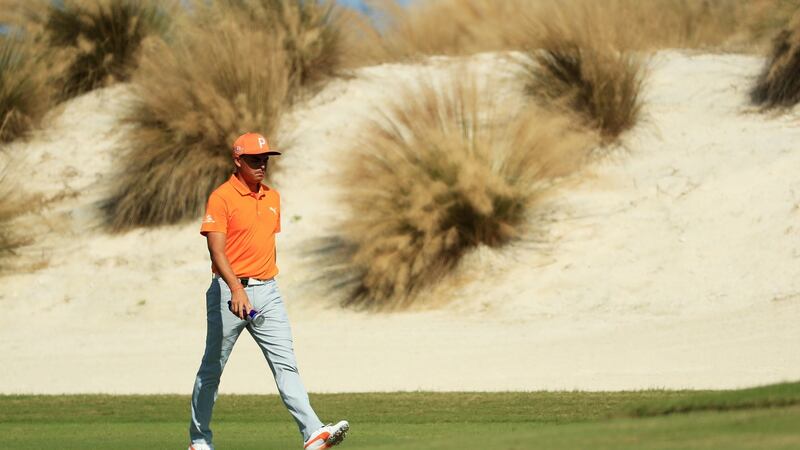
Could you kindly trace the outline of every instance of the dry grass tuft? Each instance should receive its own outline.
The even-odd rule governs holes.
[[[381,36],[372,19],[363,13],[344,7],[335,10],[335,21],[340,31],[340,46],[342,50],[341,63],[342,67],[350,69],[370,65],[378,64],[387,60],[385,52],[379,44]]]
[[[44,38],[44,28],[47,20],[50,3],[48,0],[0,0],[0,22],[9,34],[16,34],[23,33],[27,39]]]
[[[352,279],[352,289],[345,305],[374,309],[401,308],[410,304],[422,289],[438,281],[457,265],[463,254],[478,245],[497,247],[521,236],[529,224],[527,219],[555,178],[568,174],[580,166],[591,141],[586,135],[571,130],[568,119],[531,110],[501,116],[489,99],[490,92],[476,89],[476,83],[461,81],[447,87],[430,81],[406,90],[400,97],[406,102],[395,104],[385,111],[382,119],[373,123],[359,152],[346,171],[347,200],[353,213],[343,226],[341,259],[347,266],[341,275]]]
[[[124,155],[125,169],[115,182],[111,198],[106,202],[107,222],[111,229],[119,231],[133,227],[168,224],[196,217],[201,212],[209,193],[231,174],[230,146],[236,136],[248,131],[259,131],[276,140],[281,112],[305,89],[316,85],[338,70],[340,51],[338,33],[330,5],[298,0],[228,1],[210,5],[197,3],[194,21],[183,26],[182,37],[169,44],[154,41],[145,52],[139,71],[134,78],[136,92],[139,99],[129,119],[134,128],[130,139],[131,147]]]
[[[273,15],[283,27],[285,33],[284,44],[289,61],[291,73],[299,86],[314,86],[336,74],[342,63],[341,32],[334,19],[334,4],[303,0],[295,0],[291,3],[272,0],[271,5],[274,10]]]
[[[628,48],[638,50],[654,50],[666,48],[723,48],[747,28],[748,9],[745,2],[738,0],[606,0],[599,2],[592,0],[573,0],[570,6],[568,1],[565,10],[569,11],[571,5],[592,9],[596,19],[610,29],[625,30],[629,41],[624,43]]]
[[[748,18],[747,23],[747,30],[745,37],[762,49],[766,54],[771,51],[775,36],[782,30],[788,27],[797,13],[800,12],[800,0],[751,0],[747,2],[742,2],[747,5],[745,9]]]
[[[102,86],[129,79],[136,66],[143,41],[150,35],[163,35],[167,33],[170,21],[168,11],[155,0],[109,0],[79,1],[67,1],[62,5],[50,3],[45,28],[51,47],[63,50],[61,56],[70,62],[61,81],[63,98],[69,98]]]
[[[570,11],[559,10],[547,15],[548,20],[535,22],[535,31],[528,52],[531,62],[526,65],[527,92],[543,105],[559,108],[567,108],[578,114],[589,127],[598,130],[606,141],[614,141],[620,134],[634,126],[639,116],[642,105],[640,94],[645,76],[645,64],[641,57],[624,46],[633,39],[607,27],[601,12],[595,8],[583,6]]]
[[[365,36],[366,40],[360,43],[361,51],[369,56],[368,63],[409,59],[421,55],[462,55],[515,48],[516,38],[508,30],[518,28],[521,21],[530,13],[533,3],[529,0],[507,0],[499,2],[492,0],[441,0],[434,2],[416,2],[403,7],[394,0],[373,0],[370,4],[383,24],[372,33]]]
[[[551,8],[573,9],[582,6],[591,6],[603,11],[604,28],[609,29],[626,28],[637,40],[629,44],[636,50],[651,50],[667,48],[708,48],[729,50],[762,51],[765,38],[781,28],[792,12],[800,9],[800,1],[794,0],[519,0],[445,0],[413,2],[407,7],[400,7],[395,0],[373,0],[371,4],[378,13],[381,24],[358,45],[367,56],[365,63],[402,60],[422,55],[466,55],[480,52],[514,50],[526,47],[524,33],[528,32],[531,18],[547,21]]]
[[[248,131],[258,130],[272,137],[276,130],[281,110],[287,98],[290,74],[280,32],[255,25],[250,26],[228,19],[219,22],[213,27],[186,33],[185,40],[169,46],[162,42],[154,44],[144,55],[134,86],[138,99],[128,120],[134,127],[130,135],[130,147],[123,156],[124,169],[115,181],[112,197],[106,202],[107,223],[116,231],[138,226],[150,226],[173,223],[196,217],[201,211],[210,192],[227,178],[232,170],[230,146],[236,136]]]
[[[20,38],[13,36],[0,36],[0,143],[6,143],[25,135],[30,129],[36,125],[51,105],[51,91],[47,82],[44,60],[33,53],[30,43]]]
[[[208,8],[205,13],[214,19],[233,14],[238,22],[261,27],[267,30],[279,30],[283,36],[283,44],[286,52],[293,88],[313,86],[336,74],[342,65],[344,50],[342,39],[342,21],[340,9],[331,1],[285,0],[225,0],[217,3],[216,7]]]
[[[772,52],[751,93],[751,98],[754,103],[767,108],[782,107],[792,107],[800,102],[800,13],[798,13],[787,28],[781,31],[774,40]]]

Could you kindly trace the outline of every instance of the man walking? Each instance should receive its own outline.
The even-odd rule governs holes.
[[[343,440],[349,428],[347,420],[324,426],[310,405],[307,393],[298,373],[287,314],[274,278],[277,274],[275,236],[280,230],[280,198],[277,192],[261,183],[265,176],[269,157],[281,153],[270,150],[267,140],[260,134],[248,133],[238,137],[233,146],[233,160],[236,170],[229,180],[215,190],[209,198],[201,229],[207,241],[212,263],[213,279],[206,295],[208,328],[204,355],[195,382],[191,401],[190,450],[213,450],[210,422],[222,371],[240,333],[245,327],[260,347],[272,371],[282,400],[296,422],[304,439],[304,449],[325,449],[338,444]],[[251,311],[257,314],[256,319],[251,318]]]

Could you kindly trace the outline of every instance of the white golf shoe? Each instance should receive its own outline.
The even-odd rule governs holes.
[[[207,444],[205,443],[192,443],[188,449],[189,450],[213,450],[213,448]]]
[[[327,449],[340,443],[344,440],[349,429],[349,423],[345,420],[343,420],[335,424],[329,424],[315,431],[304,444],[304,450],[319,449]]]

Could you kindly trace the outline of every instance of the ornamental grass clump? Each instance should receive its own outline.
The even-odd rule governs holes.
[[[124,169],[115,180],[111,195],[105,204],[106,221],[110,229],[120,231],[134,227],[164,225],[194,218],[201,213],[209,194],[230,175],[232,168],[230,145],[243,132],[259,131],[274,141],[278,138],[281,113],[307,89],[316,86],[338,70],[340,48],[332,6],[321,3],[296,0],[230,0],[211,4],[197,2],[192,4],[193,14],[171,41],[153,40],[146,50],[134,79],[134,89],[137,99],[128,120],[132,127],[128,148],[122,156]],[[278,159],[269,164],[274,169]]]
[[[145,52],[133,86],[136,98],[127,122],[132,126],[126,148],[120,158],[123,169],[115,179],[110,197],[105,203],[106,221],[111,229],[119,231],[138,226],[153,226],[173,223],[194,218],[201,212],[209,194],[232,173],[230,146],[237,136],[247,131],[259,131],[273,138],[289,91],[290,73],[280,31],[227,19],[202,29],[185,30],[183,40],[170,44],[157,42]]]
[[[621,35],[619,30],[612,30],[605,27],[598,9],[588,7],[571,10],[561,9],[550,14],[548,20],[537,21],[528,52],[530,63],[526,65],[526,90],[537,102],[554,109],[567,109],[577,114],[589,128],[599,131],[606,142],[614,141],[624,132],[634,126],[639,118],[642,106],[641,94],[646,72],[645,63],[639,55],[629,50],[627,46],[631,41],[630,35]]]
[[[346,200],[352,212],[342,227],[340,260],[346,265],[338,279],[353,280],[345,305],[374,309],[402,308],[412,303],[423,289],[440,281],[454,268],[465,253],[479,245],[498,247],[522,236],[531,224],[528,220],[555,178],[569,174],[579,166],[591,141],[586,135],[571,129],[569,119],[532,110],[500,113],[489,99],[489,92],[479,91],[472,82],[458,82],[450,87],[428,81],[399,95],[404,101],[392,105],[365,131],[366,138],[345,172]]]
[[[524,24],[526,16],[531,13],[535,4],[529,0],[441,0],[433,2],[414,2],[405,6],[394,0],[378,0],[371,3],[382,22],[360,47],[367,48],[369,44],[375,47],[371,53],[378,52],[378,60],[403,60],[422,55],[464,55],[488,51],[506,50],[518,47],[513,31]]]
[[[49,2],[44,28],[50,46],[61,51],[57,54],[68,62],[65,72],[60,80],[62,98],[66,99],[116,82],[128,80],[137,65],[143,42],[149,36],[155,35],[164,36],[168,32],[170,24],[169,8],[154,0],[98,0],[92,1],[68,0],[64,2]]]
[[[546,22],[551,19],[553,9],[573,9],[591,6],[602,12],[603,29],[624,29],[637,38],[629,44],[639,51],[682,48],[723,49],[761,51],[764,37],[781,28],[789,16],[800,7],[799,0],[501,0],[455,0],[415,1],[405,5],[395,0],[374,0],[369,3],[379,23],[356,44],[367,63],[403,60],[423,55],[458,55],[524,49],[526,44],[525,34],[531,30],[531,18]]]
[[[51,105],[51,90],[47,82],[43,59],[32,52],[30,44],[17,36],[0,36],[0,144],[9,142],[26,134],[39,122]]]
[[[758,78],[754,87],[751,92],[751,98],[754,103],[767,108],[786,107],[792,107],[800,102],[800,12],[794,16],[788,27],[780,32],[774,39],[771,53],[762,72]]]
[[[235,14],[240,22],[246,22],[272,30],[279,29],[283,36],[283,41],[292,81],[299,87],[307,87],[315,85],[334,75],[342,67],[344,50],[342,36],[343,19],[337,6],[332,1],[286,0],[225,0],[218,3],[217,14]]]

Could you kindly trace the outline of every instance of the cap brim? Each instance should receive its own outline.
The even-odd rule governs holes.
[[[273,151],[269,151],[265,152],[261,152],[255,153],[245,152],[238,155],[238,156],[253,155],[261,155],[276,156],[281,155],[281,152]]]

